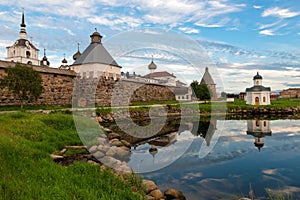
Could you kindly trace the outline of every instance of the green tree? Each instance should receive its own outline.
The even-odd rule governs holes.
[[[195,80],[191,83],[191,86],[193,90],[193,96],[196,97],[201,100],[209,100],[211,98],[209,88],[208,89],[207,85],[203,84],[199,84],[199,82]]]
[[[40,96],[44,89],[42,85],[42,79],[40,73],[34,70],[33,69],[32,67],[28,67],[20,64],[21,63],[15,63],[17,64],[13,67],[9,67],[5,69],[6,74],[7,74],[4,78],[0,80],[0,87],[3,88],[7,87],[10,91],[14,94],[15,100],[20,100],[21,106],[22,109],[25,103],[36,101]]]

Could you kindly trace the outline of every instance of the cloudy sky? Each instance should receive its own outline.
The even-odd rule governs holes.
[[[199,0],[153,0],[149,1],[143,0],[92,0],[88,1],[78,0],[43,0],[39,1],[25,0],[21,1],[15,0],[0,0],[0,21],[1,25],[0,38],[0,59],[6,59],[6,46],[12,45],[19,36],[20,22],[22,7],[24,7],[28,38],[40,49],[40,58],[42,57],[43,49],[47,48],[47,55],[51,63],[51,67],[58,67],[65,53],[69,63],[73,63],[72,56],[77,50],[77,45],[79,41],[81,52],[86,48],[90,41],[89,35],[96,29],[104,36],[104,44],[116,35],[130,31],[160,29],[166,31],[174,32],[197,42],[209,57],[217,70],[218,76],[223,85],[223,90],[230,92],[239,92],[252,85],[252,78],[258,70],[263,77],[265,86],[270,86],[275,91],[292,87],[300,87],[300,2],[290,0]],[[149,52],[148,48],[145,52],[139,52],[139,59],[134,59],[130,56],[116,61],[123,66],[123,71],[134,71],[136,66],[147,67],[152,54],[158,66],[158,70],[164,70],[169,68],[176,69],[174,72],[178,77],[188,71],[190,75],[194,73],[191,66],[166,60],[171,57],[160,51]],[[194,79],[199,80],[201,75],[197,74],[193,77],[189,76],[183,81],[188,82]],[[134,37],[127,39],[134,41]]]

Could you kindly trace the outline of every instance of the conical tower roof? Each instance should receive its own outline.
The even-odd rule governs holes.
[[[212,85],[216,85],[215,84],[209,72],[207,67],[206,66],[205,72],[201,80],[200,84]]]

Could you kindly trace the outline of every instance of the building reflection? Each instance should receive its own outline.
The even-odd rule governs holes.
[[[213,136],[217,128],[217,120],[215,119],[212,119],[208,120],[201,120],[198,122],[194,122],[193,128],[191,132],[196,136],[200,136],[204,138],[207,146],[210,146],[210,143]]]
[[[267,136],[271,136],[270,121],[266,120],[262,120],[257,119],[253,120],[247,120],[247,135],[251,135],[256,138],[255,139],[254,145],[258,148],[259,152],[262,147],[263,149],[264,144],[264,137]]]

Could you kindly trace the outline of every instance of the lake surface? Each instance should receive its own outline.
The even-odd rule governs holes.
[[[150,154],[148,149],[156,142],[140,144],[133,150],[128,165],[134,168],[134,172],[140,172],[145,178],[154,180],[162,190],[170,188],[174,188],[183,192],[187,199],[197,200],[222,199],[236,199],[237,197],[249,196],[249,191],[252,190],[256,199],[267,199],[267,192],[277,195],[286,194],[291,194],[294,199],[300,199],[300,120],[212,120],[201,124],[198,128],[197,134],[193,134],[188,130],[181,130],[176,134],[169,137],[169,143],[156,143],[157,152]],[[193,127],[186,125],[192,129]]]

